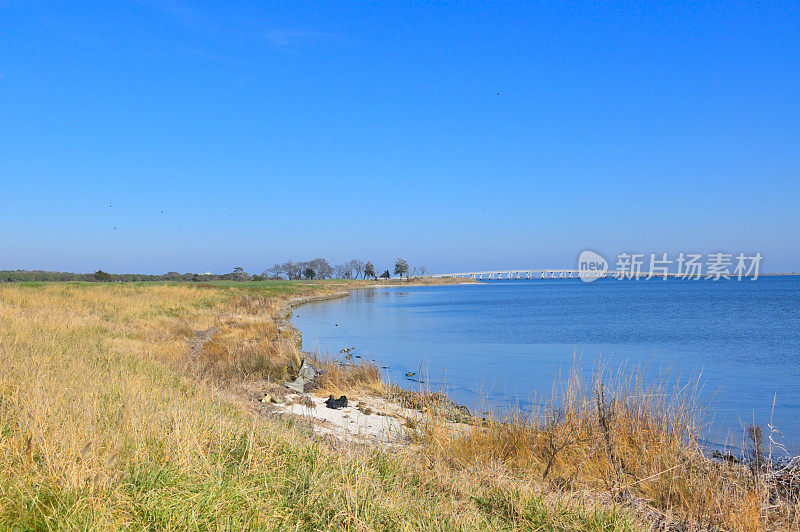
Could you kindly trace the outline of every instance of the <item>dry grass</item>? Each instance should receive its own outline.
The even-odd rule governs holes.
[[[331,394],[336,396],[343,395],[357,396],[361,395],[372,396],[386,396],[388,388],[382,379],[378,366],[370,362],[363,362],[355,364],[345,364],[333,359],[328,358],[315,361],[322,371],[315,383],[314,392],[323,395]]]
[[[586,492],[608,494],[613,500],[632,504],[660,522],[688,528],[718,528],[726,530],[797,529],[800,525],[797,500],[779,496],[765,475],[753,475],[746,467],[715,462],[705,455],[699,442],[700,426],[695,387],[669,386],[664,379],[654,384],[640,373],[631,377],[597,378],[590,383],[572,375],[552,405],[532,417],[511,416],[501,420],[490,420],[480,427],[466,431],[447,430],[440,417],[427,416],[424,423],[418,424],[418,437],[431,461],[446,463],[453,469],[490,470],[501,468],[513,476],[536,479],[542,486],[559,493]]]
[[[322,442],[284,420],[249,415],[247,391],[267,389],[295,376],[301,358],[294,337],[279,317],[290,298],[339,292],[343,283],[264,283],[232,288],[208,286],[66,284],[0,285],[0,528],[179,528],[512,529],[621,530],[642,525],[620,509],[633,507],[635,515],[658,509],[656,521],[729,530],[798,529],[798,506],[777,493],[764,470],[725,465],[707,459],[698,442],[698,413],[693,389],[651,383],[641,375],[592,383],[571,377],[551,406],[531,417],[515,416],[471,424],[467,430],[451,431],[443,419],[469,421],[455,405],[439,394],[413,394],[385,387],[375,366],[318,361],[326,371],[317,384],[319,393],[389,396],[423,413],[415,423],[418,444],[396,454]]]
[[[327,443],[315,439],[289,421],[251,415],[227,392],[236,382],[254,386],[281,378],[297,365],[296,348],[271,317],[292,296],[340,289],[342,284],[306,283],[263,284],[253,289],[129,284],[0,285],[0,529],[212,528],[217,529],[516,529],[623,530],[636,524],[614,505],[587,505],[577,500],[542,495],[534,486],[508,485],[486,473],[481,483],[464,483],[465,472],[364,448]],[[350,377],[344,375],[331,382],[344,387]]]
[[[286,381],[292,375],[296,375],[302,361],[302,356],[292,340],[288,338],[281,338],[274,322],[266,321],[256,322],[227,322],[212,330],[210,339],[201,347],[195,360],[197,368],[203,375],[225,382],[233,382],[247,380],[266,380],[276,382]]]

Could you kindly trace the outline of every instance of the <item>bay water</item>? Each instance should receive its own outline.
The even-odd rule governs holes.
[[[339,358],[344,347],[363,360],[375,360],[387,379],[406,388],[440,390],[475,411],[502,410],[509,407],[534,408],[537,402],[548,402],[555,381],[572,369],[587,377],[601,367],[607,375],[644,368],[651,375],[668,373],[670,382],[700,380],[700,400],[706,405],[710,444],[739,443],[744,426],[771,424],[783,434],[774,436],[792,453],[800,453],[800,276],[777,276],[748,280],[629,280],[601,279],[588,284],[577,279],[485,281],[481,284],[385,288],[355,291],[345,298],[296,307],[293,322],[303,333],[303,349]]]

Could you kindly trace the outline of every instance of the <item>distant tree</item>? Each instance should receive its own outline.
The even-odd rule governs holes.
[[[368,261],[365,266],[364,271],[364,277],[370,277],[374,279],[377,279],[377,275],[374,267],[372,263]]]
[[[108,282],[112,280],[112,275],[102,270],[99,270],[94,273],[94,278],[96,281],[103,282]]]
[[[380,278],[390,279],[390,274],[388,269],[387,268],[380,276]]]
[[[333,274],[333,269],[326,259],[320,258],[316,258],[308,262],[308,266],[315,271],[317,278],[322,279],[331,278]]]
[[[295,263],[299,271],[299,275],[296,277],[299,279],[303,277],[304,277],[304,273],[306,269],[311,267],[309,261],[303,261]]]
[[[233,270],[233,278],[238,281],[245,281],[249,279],[249,274],[245,271],[243,267],[235,267]]]
[[[306,279],[314,279],[317,275],[317,273],[310,267],[306,267],[303,273]]]
[[[285,275],[288,280],[300,279],[302,272],[304,268],[301,263],[295,263],[291,259],[280,265],[282,275]]]
[[[419,274],[421,277],[426,275],[427,270],[425,266],[420,266],[419,269]]]
[[[283,268],[281,264],[276,264],[273,266],[268,268],[262,272],[262,276],[266,278],[280,278],[283,272]]]
[[[355,278],[363,277],[365,265],[364,261],[357,259],[351,259],[347,264],[349,268],[352,273],[352,277]]]
[[[408,280],[409,269],[408,262],[404,259],[398,258],[396,262],[394,270],[394,274],[402,276],[405,275]]]
[[[291,280],[287,267],[289,261],[274,266],[275,270],[276,277],[284,277],[287,279]]]
[[[334,272],[334,277],[341,279],[348,279],[352,278],[351,275],[351,270],[348,264],[340,264],[333,267]]]
[[[65,281],[106,281],[130,282],[153,281],[183,281],[188,282],[209,281],[222,279],[229,280],[237,280],[241,278],[239,273],[233,272],[222,275],[207,273],[202,274],[188,273],[182,274],[172,271],[160,275],[123,273],[119,274],[110,274],[100,270],[94,273],[78,273],[17,270],[13,271],[0,271],[0,282],[27,281],[46,281],[50,282]]]

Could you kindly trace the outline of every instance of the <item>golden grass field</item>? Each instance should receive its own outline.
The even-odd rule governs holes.
[[[697,446],[691,393],[669,395],[667,399],[646,399],[637,379],[619,379],[607,388],[567,384],[562,408],[533,419],[509,419],[478,424],[468,433],[449,433],[434,412],[411,433],[413,441],[403,450],[390,451],[314,437],[305,424],[255,410],[253,396],[293,376],[302,359],[294,340],[275,316],[292,297],[333,292],[358,286],[359,282],[267,282],[241,285],[59,283],[0,285],[0,528],[5,529],[195,529],[404,530],[431,529],[636,530],[667,522],[729,530],[790,529],[798,524],[796,506],[778,497],[759,474],[709,462]],[[344,371],[330,364],[320,392],[379,393],[386,391],[373,367]]]

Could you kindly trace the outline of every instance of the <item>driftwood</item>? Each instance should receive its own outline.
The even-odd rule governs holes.
[[[771,468],[771,470],[766,476],[766,480],[773,488],[778,496],[785,500],[796,501],[800,500],[800,456],[796,456],[780,467]]]

